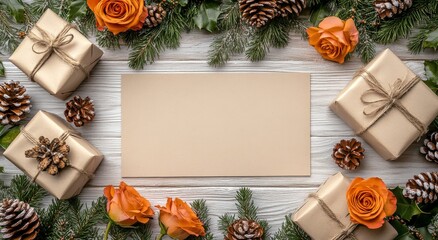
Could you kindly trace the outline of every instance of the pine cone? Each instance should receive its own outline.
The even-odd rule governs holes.
[[[70,149],[68,145],[64,142],[55,137],[51,142],[48,138],[41,136],[39,138],[39,144],[35,146],[31,149],[25,151],[25,156],[28,158],[36,158],[39,163],[38,169],[42,171],[47,171],[49,174],[54,175],[58,174],[60,170],[64,168],[69,165],[69,161],[67,157],[69,153]]]
[[[29,113],[32,106],[30,103],[30,96],[26,94],[25,95],[26,89],[24,86],[20,85],[20,82],[16,82],[11,80],[5,82],[0,85],[0,117],[2,125],[13,124],[17,124],[26,117],[26,113]]]
[[[227,231],[227,235],[224,240],[262,240],[262,238],[264,231],[262,227],[256,221],[243,219],[239,219],[234,222],[229,226]]]
[[[74,98],[68,102],[66,104],[66,109],[64,112],[65,117],[68,122],[73,122],[76,127],[80,127],[84,125],[86,123],[91,122],[94,118],[95,114],[94,110],[94,106],[93,102],[88,96],[84,99],[83,99],[79,96],[74,96]]]
[[[348,170],[354,170],[360,165],[360,161],[364,158],[364,150],[361,145],[361,143],[354,138],[350,140],[342,140],[334,146],[333,151],[332,157],[335,161],[339,167]]]
[[[377,0],[373,3],[376,11],[381,19],[390,18],[392,18],[394,15],[399,14],[411,7],[412,5],[413,0]]]
[[[438,132],[433,132],[429,133],[424,141],[424,146],[420,147],[420,153],[424,155],[425,155],[425,159],[428,161],[438,163]]]
[[[146,17],[145,22],[144,24],[150,28],[152,28],[158,26],[163,20],[167,13],[161,5],[147,5],[146,7],[148,12],[148,16]]]
[[[35,239],[38,233],[38,228],[40,224],[39,218],[35,210],[26,203],[17,199],[14,200],[10,199],[4,199],[0,207],[0,226],[3,239],[7,240],[11,239],[18,240],[31,240]]]
[[[305,8],[306,4],[306,0],[277,0],[276,4],[277,6],[277,12],[279,16],[285,17],[289,15],[290,14],[294,14],[297,16],[299,16],[302,10]]]
[[[275,17],[276,9],[276,0],[239,0],[239,8],[243,19],[247,21],[249,25],[253,26],[260,27],[264,26],[267,22]]]
[[[403,195],[407,198],[415,200],[418,203],[432,203],[437,200],[438,188],[438,172],[427,172],[423,173],[418,174],[420,175],[415,175],[413,179],[409,179],[407,183],[406,182],[406,187],[403,191]]]

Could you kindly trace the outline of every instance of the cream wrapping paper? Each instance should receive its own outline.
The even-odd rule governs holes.
[[[317,200],[313,198],[309,198],[306,202],[292,217],[294,222],[310,236],[313,240],[330,240],[342,231],[338,224],[327,215]],[[347,206],[346,192],[350,184],[351,180],[340,173],[335,174],[337,175],[332,176],[317,190],[316,195],[325,202],[343,225],[348,226],[351,224]],[[360,225],[353,231],[353,233],[357,240],[368,240],[372,239],[387,240],[393,240],[397,235],[397,231],[388,223],[386,221],[382,228],[372,230],[367,228],[367,227]]]
[[[70,148],[70,152],[68,156],[71,165],[78,169],[68,167],[61,170],[59,174],[54,176],[43,171],[36,177],[35,182],[59,199],[67,199],[79,194],[83,187],[88,181],[90,176],[77,170],[79,169],[89,174],[93,174],[103,159],[102,153],[82,137],[71,136],[65,139]],[[65,121],[56,115],[40,110],[24,128],[33,138],[38,139],[41,135],[50,139],[59,138],[65,132],[69,130],[74,131]],[[38,160],[25,157],[25,151],[35,146],[25,137],[23,133],[20,133],[5,151],[4,156],[27,175],[33,179],[38,173]]]
[[[66,34],[72,34],[73,38],[71,42],[60,47],[60,50],[64,52],[70,57],[80,64],[86,70],[86,74],[78,68],[74,67],[62,59],[53,52],[48,59],[36,73],[33,79],[51,94],[63,100],[67,98],[81,83],[87,76],[87,75],[96,64],[103,54],[101,50],[93,44],[75,28],[71,28]],[[10,57],[9,60],[25,73],[28,77],[44,56],[44,53],[35,53],[32,48],[35,42],[28,37],[26,37]],[[52,11],[49,8],[40,18],[36,25],[54,38],[59,34],[68,23],[57,15]],[[38,37],[41,37],[41,33],[35,27],[30,31]],[[37,46],[34,49],[39,50]]]
[[[397,159],[419,136],[419,131],[396,107],[390,109],[368,129],[360,135],[377,153],[379,153],[384,159],[391,160]],[[352,80],[339,94],[334,101],[330,104],[330,108],[342,119],[357,133],[366,129],[378,116],[366,115],[362,112],[367,105],[361,101],[361,97],[370,87],[362,75],[359,75]],[[400,104],[426,127],[433,121],[438,114],[438,98],[421,80],[405,94],[399,101]],[[406,80],[414,78],[415,74],[393,53],[388,48],[367,65],[364,69],[373,75],[388,92],[397,79]],[[376,95],[376,100],[380,98]]]

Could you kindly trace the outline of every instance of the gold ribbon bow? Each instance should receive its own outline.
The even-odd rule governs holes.
[[[58,138],[62,141],[65,141],[68,137],[72,136],[78,138],[82,138],[78,132],[68,130],[61,134],[62,135]],[[39,144],[38,140],[34,138],[31,134],[22,127],[21,130],[20,130],[24,137],[29,140],[32,144],[37,145]],[[90,179],[94,177],[94,175],[89,173],[84,170],[70,164],[65,167],[69,167],[73,169],[74,169],[80,173],[86,176],[87,176],[88,179]],[[39,170],[36,175],[32,178],[32,182],[35,182],[37,178],[40,174],[42,171],[43,170]]]
[[[66,34],[71,29],[76,27],[71,24],[67,24],[57,36],[53,38],[45,31],[36,25],[33,27],[41,33],[41,37],[38,36],[31,32],[28,35],[29,38],[35,42],[32,46],[32,51],[37,54],[45,54],[40,60],[32,71],[29,77],[34,82],[34,76],[44,64],[50,57],[54,53],[58,56],[65,62],[75,68],[80,69],[88,78],[88,74],[84,67],[78,62],[67,54],[62,48],[64,46],[72,42],[74,38],[74,34]]]
[[[316,193],[313,193],[309,195],[309,197],[315,199],[322,208],[327,215],[334,221],[335,221],[342,230],[341,232],[334,236],[331,240],[343,240],[348,238],[352,239],[357,240],[356,236],[354,235],[354,231],[358,225],[359,224],[356,224],[352,223],[347,226],[346,226],[340,221],[336,215],[329,207]]]
[[[399,101],[403,96],[421,80],[418,76],[408,79],[403,80],[399,78],[393,84],[388,91],[384,88],[374,76],[374,75],[363,69],[357,73],[355,77],[362,76],[371,88],[363,93],[360,100],[366,105],[362,113],[367,116],[377,116],[367,127],[357,133],[359,136],[365,132],[371,127],[387,112],[394,107],[400,111],[414,126],[419,132],[419,138],[428,130],[421,121],[410,113]],[[376,95],[380,97],[376,99]]]

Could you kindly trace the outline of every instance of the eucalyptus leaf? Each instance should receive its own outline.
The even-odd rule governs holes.
[[[86,0],[72,0],[69,6],[68,18],[70,22],[77,18],[84,16],[86,13],[87,8],[87,4]]]
[[[215,1],[204,1],[200,6],[198,12],[193,18],[195,25],[200,29],[204,29],[210,32],[213,32],[218,30],[217,24],[218,18],[221,13],[220,7],[220,3]]]
[[[406,220],[409,221],[413,218],[411,217],[417,216],[423,213],[424,213],[418,206],[415,202],[409,199],[406,199],[403,195],[403,191],[400,187],[396,187],[396,188],[390,190],[393,192],[397,199],[397,209],[395,214],[400,216],[401,218]]]
[[[426,48],[432,48],[436,50],[437,50],[438,46],[438,29],[435,30],[427,34],[427,37],[423,43],[423,47]]]
[[[10,128],[5,134],[0,137],[0,147],[3,147],[1,148],[6,149],[12,142],[17,136],[20,132],[20,126],[15,126],[11,128]]]
[[[24,23],[25,21],[25,13],[24,4],[20,1],[22,0],[2,0],[2,1],[7,7],[11,14],[14,18],[17,23]]]
[[[5,77],[5,69],[3,64],[0,60],[0,77]]]

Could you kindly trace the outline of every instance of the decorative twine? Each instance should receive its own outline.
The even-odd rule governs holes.
[[[64,141],[70,136],[78,138],[82,138],[79,134],[79,133],[69,130],[66,130],[59,138],[59,140]],[[27,132],[23,126],[21,129],[21,132],[32,144],[37,145],[39,144],[38,140],[33,137],[28,131]],[[89,179],[93,178],[95,174],[91,174],[82,169],[81,169],[70,164],[68,164],[67,167],[74,169],[80,173],[84,175]],[[32,182],[35,182],[37,178],[42,171],[40,168],[36,175],[32,178]]]
[[[74,34],[67,34],[68,31],[73,28],[77,28],[71,24],[67,24],[62,30],[55,38],[51,37],[48,33],[41,28],[36,25],[33,27],[41,33],[41,37],[38,36],[31,32],[28,35],[29,38],[35,42],[32,46],[32,51],[37,54],[44,54],[30,74],[29,77],[34,82],[34,76],[44,64],[50,57],[54,53],[58,56],[65,62],[75,68],[81,70],[88,78],[88,74],[84,67],[77,61],[68,55],[61,47],[66,45],[72,42],[74,38]],[[38,51],[37,47],[41,47],[42,49]]]
[[[412,123],[419,133],[419,138],[427,131],[427,127],[417,118],[410,113],[399,101],[403,96],[421,80],[417,75],[411,79],[407,79],[407,74],[405,80],[398,78],[390,88],[389,92],[380,84],[373,74],[362,68],[354,77],[360,76],[363,77],[371,88],[363,93],[360,100],[366,105],[362,113],[367,116],[377,116],[367,127],[356,134],[361,135],[374,125],[384,114],[394,107],[400,111],[405,116],[408,121]],[[370,95],[377,95],[382,98],[375,100],[369,100],[365,99]]]
[[[358,240],[357,239],[353,232],[356,228],[358,224],[351,223],[349,226],[345,226],[338,218],[336,215],[322,199],[315,193],[311,193],[310,195],[309,193],[309,198],[311,198],[315,199],[322,208],[327,215],[334,221],[335,221],[342,230],[341,232],[334,236],[331,240],[343,240],[349,238],[356,240]]]

